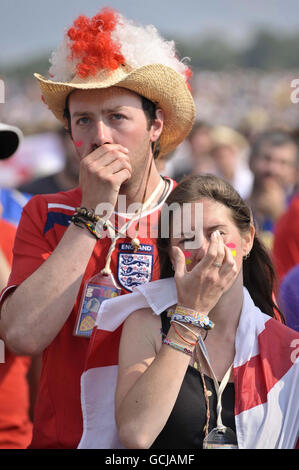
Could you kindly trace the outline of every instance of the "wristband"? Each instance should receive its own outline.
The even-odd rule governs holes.
[[[211,321],[207,315],[202,315],[201,319],[197,319],[197,320],[190,316],[176,314],[174,313],[172,314],[171,315],[171,320],[175,320],[182,323],[188,323],[206,330],[212,329],[214,327],[214,323]]]
[[[175,311],[176,314],[179,314],[194,317],[192,318],[197,319],[203,316],[203,315],[205,316],[208,314],[201,312],[199,312],[193,309],[188,308],[180,305],[177,305]]]
[[[193,355],[193,352],[185,347],[178,344],[169,340],[166,338],[164,338],[162,342],[167,345],[188,355],[191,356]]]
[[[174,314],[183,316],[188,318],[188,320],[191,318],[197,322],[199,322],[200,323],[195,323],[196,325],[201,327],[205,329],[212,329],[214,326],[213,322],[210,320],[207,314],[179,305],[177,305]]]
[[[98,222],[101,219],[100,216],[96,215],[94,209],[88,209],[84,207],[77,207],[75,210],[74,216],[79,216],[86,220],[87,220],[94,223]]]
[[[186,343],[191,346],[195,346],[197,344],[198,338],[197,339],[194,343],[193,341],[192,343],[185,339],[179,332],[174,324],[173,323],[173,327],[177,336]],[[180,323],[175,321],[176,322],[171,322],[174,323]],[[180,325],[183,326],[185,325]]]
[[[78,215],[74,215],[71,220],[77,226],[81,228],[82,228],[86,227],[89,231],[97,240],[101,238],[101,234],[96,230],[96,225],[93,223],[87,221],[83,218],[79,217]]]
[[[98,233],[102,231],[107,229],[107,221],[99,216],[100,215],[96,215],[94,209],[88,209],[84,207],[78,207],[75,209],[74,216],[72,217],[78,218],[78,217],[88,222],[90,222],[94,224],[96,232]]]
[[[171,320],[170,323],[173,324],[173,323],[178,324],[182,327],[190,332],[196,339],[197,340],[195,344],[197,343],[199,338],[199,334],[198,334],[190,328],[184,323],[180,322],[176,320]]]

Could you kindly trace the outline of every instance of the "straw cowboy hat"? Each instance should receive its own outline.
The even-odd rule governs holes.
[[[153,102],[164,111],[164,125],[160,140],[160,156],[168,153],[175,149],[187,136],[191,130],[195,116],[195,108],[193,99],[188,87],[187,81],[191,74],[190,69],[181,61],[177,58],[174,47],[174,43],[165,41],[153,26],[144,27],[135,25],[113,10],[106,8],[90,19],[82,15],[74,21],[74,25],[67,31],[63,42],[52,56],[51,61],[52,65],[49,71],[51,78],[47,79],[39,74],[35,74],[41,88],[43,99],[55,116],[66,126],[64,111],[67,96],[76,89],[86,90],[107,88],[113,86],[125,88],[141,95]]]
[[[23,134],[19,128],[2,123],[0,123],[0,159],[3,160],[10,157],[15,153],[19,146],[23,138]]]

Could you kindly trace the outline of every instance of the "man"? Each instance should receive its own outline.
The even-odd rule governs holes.
[[[86,325],[85,308],[87,301],[96,293],[100,299],[131,292],[133,286],[159,277],[155,242],[144,230],[141,237],[142,222],[146,227],[153,215],[155,220],[160,208],[173,186],[173,182],[160,177],[153,159],[172,151],[190,132],[194,119],[194,103],[186,83],[188,68],[176,58],[173,44],[165,42],[153,27],[144,28],[136,26],[112,10],[106,8],[92,18],[79,17],[68,31],[63,43],[52,57],[51,80],[36,74],[41,87],[43,99],[54,114],[69,129],[80,160],[79,187],[74,190],[53,195],[33,197],[24,210],[16,241],[14,265],[7,289],[3,292],[0,327],[7,342],[16,352],[34,354],[43,351],[43,367],[35,415],[32,448],[75,448],[82,434],[82,420],[80,402],[80,379],[83,369],[92,323]],[[102,353],[109,361],[108,348],[115,355],[118,351],[111,347],[111,339],[107,338],[107,347]],[[142,203],[137,213],[129,207],[134,203]],[[123,232],[131,224],[129,237]],[[104,236],[108,231],[111,237]]]
[[[248,143],[246,139],[241,133],[230,127],[226,126],[215,126],[211,132],[211,138],[212,144],[211,155],[214,161],[216,167],[215,174],[229,182],[238,192],[244,200],[246,199],[252,188],[253,176],[248,167],[247,159],[248,147]]]
[[[286,210],[277,221],[275,225],[272,254],[274,264],[279,283],[281,283],[285,276],[295,265],[299,264],[299,191],[297,190],[292,198],[288,207]]]
[[[11,264],[12,258],[12,248],[16,230],[13,224],[3,220],[3,205],[1,199],[1,192],[0,195],[0,238],[0,263],[1,267],[0,274],[0,290],[5,286],[9,276],[10,268],[9,264]],[[23,135],[19,128],[2,123],[0,123],[0,160],[5,160],[10,157],[16,152],[23,137]],[[3,256],[3,251],[5,251],[5,256]]]
[[[193,126],[192,130],[188,136],[180,151],[176,152],[173,158],[165,165],[169,175],[173,176],[176,181],[178,182],[185,176],[192,173],[196,174],[209,173],[215,173],[215,165],[210,154],[212,147],[212,141],[211,136],[212,126],[206,122],[202,121],[196,121]]]
[[[295,330],[299,333],[299,293],[298,289],[299,281],[299,262],[287,272],[282,281],[280,286],[279,295],[279,304],[285,316],[286,320],[286,325]]]
[[[37,376],[39,367],[36,361],[31,361],[30,357],[22,356],[15,356],[6,347],[4,350],[4,358],[0,356],[0,449],[25,449],[29,444],[32,437],[32,423],[30,417],[30,391],[34,392],[35,388],[32,380],[28,382],[27,377],[29,371],[32,379]],[[12,258],[12,252],[16,231],[16,227],[11,223],[3,219],[3,208],[0,201],[0,291],[4,288],[8,280],[11,268]],[[16,151],[22,139],[22,131],[16,127],[0,123],[0,156],[1,160],[11,157]],[[0,345],[3,345],[2,340]]]
[[[267,247],[271,250],[273,242],[273,232],[277,221],[283,213],[289,204],[290,199],[293,195],[299,174],[299,157],[298,148],[295,141],[290,134],[281,130],[270,130],[259,135],[256,139],[252,146],[250,156],[250,167],[254,175],[254,181],[252,191],[248,201],[252,209],[257,225],[260,234]]]

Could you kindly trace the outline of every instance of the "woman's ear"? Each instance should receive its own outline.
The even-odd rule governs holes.
[[[252,248],[254,240],[255,232],[255,227],[251,223],[249,231],[242,234],[242,245],[243,257],[246,256],[248,256]]]
[[[162,109],[157,109],[156,112],[156,117],[152,123],[150,132],[151,134],[151,140],[152,142],[156,142],[159,138],[163,130],[164,119],[164,115]]]

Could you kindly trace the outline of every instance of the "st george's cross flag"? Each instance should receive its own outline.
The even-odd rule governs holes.
[[[244,300],[235,342],[236,350],[233,367],[235,390],[235,416],[238,447],[242,449],[294,449],[299,439],[299,334],[276,320],[263,313],[254,304],[246,288],[244,288]],[[81,378],[81,401],[83,417],[83,432],[78,448],[90,448],[119,449],[123,448],[118,438],[114,414],[114,397],[117,380],[118,362],[118,351],[122,325],[125,320],[133,311],[143,308],[151,308],[158,315],[177,303],[177,294],[174,279],[165,279],[137,286],[131,294],[106,301],[102,303],[91,338],[87,358],[86,366]]]

